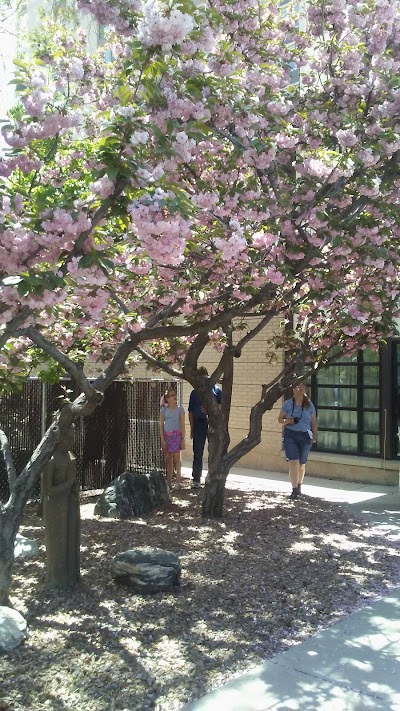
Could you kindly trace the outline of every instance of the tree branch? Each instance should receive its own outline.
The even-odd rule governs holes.
[[[168,365],[162,361],[155,358],[148,353],[141,347],[137,346],[135,349],[142,357],[144,360],[154,367],[167,373],[173,377],[179,379],[183,379],[183,373],[174,369],[173,367]]]
[[[63,264],[59,269],[65,276],[68,263],[75,257],[79,256],[83,245],[86,240],[91,234],[93,230],[101,221],[106,215],[109,209],[121,194],[129,182],[126,178],[117,181],[112,195],[105,199],[101,204],[95,213],[91,221],[90,227],[79,235],[73,247],[66,257]]]
[[[185,299],[181,298],[176,301],[176,302],[165,307],[151,317],[146,323],[146,328],[151,328],[164,319],[169,318],[175,314],[177,310],[185,301]],[[115,293],[113,289],[109,288],[108,289],[112,297],[112,298],[122,311],[125,315],[130,313],[128,306],[124,303],[120,297]]]
[[[18,315],[13,318],[10,322],[8,322],[0,338],[0,349],[5,345],[9,338],[14,336],[16,331],[17,331],[26,319],[32,312],[28,307],[24,307]]]
[[[281,370],[280,374],[269,383],[262,385],[262,394],[260,400],[251,408],[248,435],[235,445],[225,456],[225,461],[229,469],[241,458],[261,442],[262,423],[262,418],[266,411],[271,409],[277,400],[284,394],[285,390],[296,382],[301,377],[308,377],[309,371],[304,372],[305,353],[302,348],[300,353],[293,359]]]
[[[110,363],[103,373],[95,379],[92,384],[96,391],[104,392],[109,385],[122,373],[125,367],[126,360],[135,348],[136,346],[128,336],[121,344],[119,344],[113,357]]]
[[[93,396],[94,390],[93,386],[86,377],[82,368],[78,367],[74,362],[63,353],[52,343],[46,338],[34,327],[30,326],[22,332],[45,353],[49,355],[65,369],[69,374],[72,379],[88,397]]]
[[[267,324],[276,316],[276,312],[273,311],[264,316],[258,324],[241,339],[238,342],[235,346],[235,349],[241,352],[245,345],[249,342],[264,329]]]
[[[206,346],[209,342],[209,330],[206,332],[199,333],[189,348],[186,354],[183,367],[183,373],[185,378],[193,385],[197,372],[198,358]]]

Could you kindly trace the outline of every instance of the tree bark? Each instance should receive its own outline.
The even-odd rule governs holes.
[[[204,518],[220,518],[223,514],[225,483],[231,467],[242,457],[260,443],[261,439],[263,413],[272,408],[282,394],[287,385],[286,378],[282,377],[280,381],[262,386],[262,394],[260,399],[252,408],[250,414],[248,435],[228,451],[229,441],[228,422],[221,413],[216,417],[214,410],[209,416],[209,446],[208,473],[205,485],[202,512]]]
[[[9,594],[14,556],[14,543],[22,518],[25,505],[42,471],[49,461],[57,445],[64,437],[77,417],[91,414],[96,407],[101,401],[103,395],[94,390],[91,401],[84,395],[80,395],[75,401],[64,406],[55,417],[53,422],[47,431],[22,472],[10,484],[10,496],[8,501],[0,506],[0,605],[9,605]]]
[[[212,414],[209,418],[208,441],[208,472],[205,484],[203,501],[202,506],[202,515],[206,518],[219,518],[223,516],[224,494],[226,479],[229,472],[229,467],[226,460],[226,455],[229,444],[229,434],[226,418],[220,413]]]
[[[226,481],[229,471],[225,458],[221,458],[212,460],[209,465],[208,473],[205,485],[202,506],[202,514],[203,518],[221,518],[223,515],[225,487]]]
[[[56,588],[66,589],[74,586],[80,579],[80,523],[79,484],[76,478],[76,461],[70,450],[73,446],[73,430],[71,430],[69,437],[59,444],[50,461],[42,473],[42,487],[45,530],[47,582],[50,588]]]
[[[18,525],[14,522],[1,516],[0,519],[0,605],[5,606],[12,607],[9,597],[9,593],[11,582],[11,578],[14,559],[14,548],[15,540],[18,529]]]

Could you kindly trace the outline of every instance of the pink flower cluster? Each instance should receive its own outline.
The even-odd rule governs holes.
[[[275,314],[284,319],[294,310],[309,330],[311,344],[327,347],[333,342],[347,348],[389,328],[399,290],[400,256],[400,179],[395,158],[400,147],[399,94],[395,78],[400,69],[399,0],[327,0],[323,8],[317,3],[283,9],[279,3],[214,0],[212,10],[201,3],[178,5],[161,1],[117,0],[82,0],[80,5],[117,31],[97,54],[88,55],[83,37],[72,38],[62,29],[54,38],[60,51],[49,53],[20,76],[26,88],[4,134],[7,145],[0,167],[2,198],[0,209],[0,291],[2,322],[11,324],[25,305],[30,311],[27,318],[43,327],[48,337],[69,349],[93,342],[93,351],[102,358],[133,331],[139,334],[148,323],[171,323],[176,316],[183,325],[207,321],[224,313]],[[191,340],[163,340],[150,347],[168,362],[181,359]],[[223,335],[212,327],[209,339],[222,349]],[[109,62],[104,63],[104,50],[113,51]]]
[[[89,185],[90,190],[99,196],[103,200],[104,200],[113,194],[115,186],[114,182],[109,179],[107,175],[105,175]]]
[[[190,33],[195,26],[195,21],[191,15],[183,13],[177,8],[168,9],[166,4],[158,0],[148,0],[143,7],[143,18],[139,24],[139,30],[138,35],[145,46],[160,46],[165,51],[171,50],[174,45],[181,44]]]
[[[157,200],[149,204],[133,203],[129,208],[133,233],[137,236],[140,245],[147,255],[158,264],[177,265],[183,261],[186,242],[191,236],[191,230],[190,223],[178,214],[171,214],[160,206],[159,201]]]

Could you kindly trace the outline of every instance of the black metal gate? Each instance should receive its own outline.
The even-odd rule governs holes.
[[[164,470],[164,461],[160,446],[159,425],[160,398],[171,381],[159,380],[118,380],[111,384],[105,393],[103,402],[90,417],[80,418],[76,423],[74,452],[76,457],[78,477],[82,490],[101,489],[122,472],[132,469],[148,472],[154,469]],[[66,388],[71,399],[80,394],[74,391],[70,381],[63,381],[55,385],[48,385],[37,379],[30,379],[19,394],[7,393],[0,398],[0,426],[8,437],[17,472],[23,469],[60,406],[60,399],[64,397]],[[5,500],[10,496],[4,460],[0,457],[0,500]],[[174,383],[177,388],[180,396],[180,383]]]

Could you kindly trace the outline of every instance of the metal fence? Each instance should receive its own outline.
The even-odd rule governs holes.
[[[105,393],[103,402],[90,417],[80,418],[76,423],[75,432],[74,453],[76,457],[78,479],[82,490],[101,489],[124,471],[132,469],[148,472],[154,469],[164,470],[164,461],[160,446],[159,425],[160,398],[171,381],[159,380],[118,380],[111,384]],[[60,399],[64,397],[66,388],[71,399],[78,395],[70,381],[63,381],[56,385],[46,384],[36,378],[26,382],[21,393],[6,393],[0,397],[0,426],[5,432],[8,438],[17,472],[23,469],[60,406]],[[0,455],[0,500],[5,500],[10,496],[4,458]],[[180,398],[180,383],[174,383],[178,390],[178,398]]]

